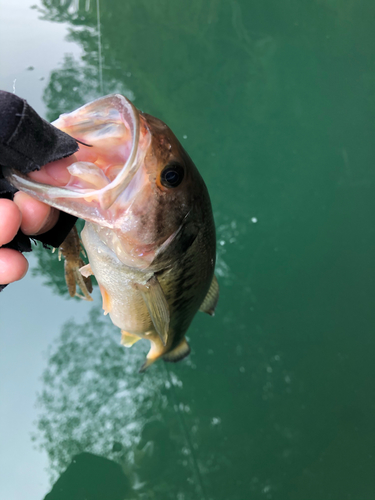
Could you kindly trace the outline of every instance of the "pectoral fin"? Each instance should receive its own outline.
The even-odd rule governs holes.
[[[199,310],[208,314],[214,317],[215,310],[219,297],[219,285],[216,276],[214,275],[208,292],[204,300],[199,309]]]
[[[112,308],[112,303],[111,298],[108,293],[106,289],[101,285],[99,283],[100,292],[101,290],[102,300],[103,302],[102,307],[104,311],[104,315],[106,315],[111,312]]]
[[[140,292],[145,302],[155,328],[164,346],[166,345],[168,339],[168,335],[170,319],[169,307],[163,291],[155,275],[153,277],[149,279],[145,285],[137,284],[137,288]]]
[[[90,263],[80,268],[79,271],[80,272],[82,276],[86,277],[86,278],[92,275],[94,275],[93,274]]]

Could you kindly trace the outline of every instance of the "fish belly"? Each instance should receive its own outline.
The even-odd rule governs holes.
[[[101,290],[105,312],[108,312],[113,323],[121,329],[133,334],[145,336],[146,332],[155,330],[145,303],[140,292],[136,288],[135,283],[144,283],[152,276],[131,268],[123,264],[111,250],[102,242],[94,228],[94,224],[86,222],[81,237],[94,275],[97,280]]]

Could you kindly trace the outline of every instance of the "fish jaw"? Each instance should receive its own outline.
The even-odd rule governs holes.
[[[68,114],[64,114],[52,124],[83,143],[77,155],[80,160],[68,167],[72,179],[63,187],[54,187],[34,181],[13,169],[5,169],[5,176],[14,186],[41,201],[71,214],[99,224],[110,226],[111,214],[107,212],[122,192],[126,190],[142,161],[148,141],[147,131],[144,130],[140,141],[140,123],[138,110],[124,97],[118,94],[113,94],[99,99]]]

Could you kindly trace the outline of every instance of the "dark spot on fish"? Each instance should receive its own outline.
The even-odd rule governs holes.
[[[165,222],[164,221],[164,210],[165,202],[164,198],[157,197],[157,206],[155,212],[155,229],[156,233],[158,236],[162,235],[163,230]]]
[[[148,226],[149,222],[149,217],[147,214],[143,213],[139,213],[138,216],[139,233],[143,233]]]

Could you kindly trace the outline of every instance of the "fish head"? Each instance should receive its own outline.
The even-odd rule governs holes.
[[[203,222],[204,215],[203,202],[207,200],[208,196],[205,184],[193,162],[169,127],[159,119],[142,112],[140,116],[140,135],[148,136],[149,140],[146,152],[138,169],[128,188],[119,198],[118,203],[121,208],[125,207],[124,217],[118,215],[116,225],[119,230],[115,232],[122,240],[132,238],[134,249],[138,248],[137,254],[142,254],[145,262],[151,264],[161,260],[167,249],[171,250],[183,235],[187,228],[196,227]],[[131,200],[128,206],[121,200],[125,198]],[[136,221],[135,227],[130,227],[131,221]]]
[[[80,149],[76,156],[78,160],[68,167],[69,181],[65,186],[53,186],[35,181],[32,174],[24,175],[12,169],[7,169],[6,176],[15,187],[48,204],[92,223],[100,238],[124,264],[141,269],[151,268],[155,262],[160,262],[170,246],[180,239],[185,227],[197,226],[203,219],[202,204],[209,200],[205,185],[196,167],[168,126],[160,120],[137,110],[133,104],[123,96],[115,94],[101,98],[59,118],[53,125],[75,138],[80,144]]]

